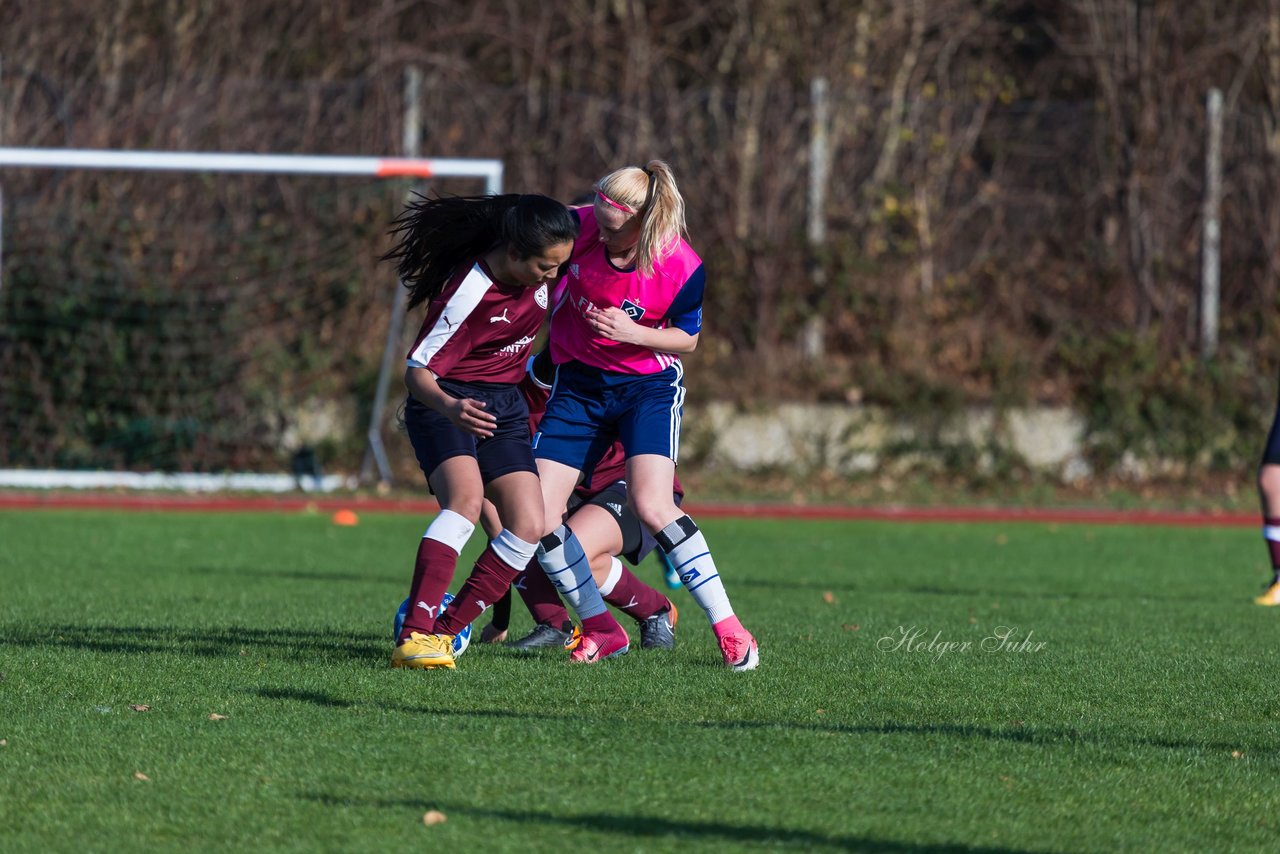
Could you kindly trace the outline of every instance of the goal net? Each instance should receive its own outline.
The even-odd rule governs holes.
[[[0,149],[0,181],[4,214],[0,242],[0,485],[79,485],[86,481],[59,475],[70,471],[213,474],[229,472],[316,475],[358,472],[369,437],[394,415],[398,395],[373,419],[370,410],[388,373],[383,352],[402,355],[408,342],[387,341],[397,283],[390,265],[378,263],[388,246],[386,228],[417,181],[432,175],[435,191],[497,191],[502,166],[493,161],[446,161],[287,156],[158,154]],[[30,162],[42,152],[49,162]]]

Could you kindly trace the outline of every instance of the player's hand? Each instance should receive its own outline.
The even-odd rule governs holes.
[[[638,344],[643,328],[634,322],[622,309],[616,307],[588,309],[585,315],[588,323],[596,333],[610,340],[622,343]]]
[[[464,431],[481,438],[489,438],[493,436],[497,426],[497,417],[485,410],[486,404],[469,398],[452,399],[445,414],[451,422]]]

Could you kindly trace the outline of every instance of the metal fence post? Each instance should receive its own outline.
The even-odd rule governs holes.
[[[1207,138],[1205,188],[1202,231],[1202,273],[1200,315],[1201,358],[1208,359],[1214,358],[1218,347],[1220,284],[1220,212],[1222,189],[1222,171],[1223,97],[1220,89],[1212,88],[1208,94],[1206,107]]]
[[[394,481],[382,436],[382,421],[388,395],[388,387],[395,364],[403,328],[407,288],[397,279],[385,344],[367,433],[368,449],[363,460],[360,477],[361,482],[368,480],[375,464],[378,470],[379,486],[388,489]],[[404,97],[404,121],[402,144],[404,156],[410,158],[418,157],[421,145],[421,96],[422,72],[417,66],[409,66],[406,70]],[[411,189],[406,195],[406,202],[413,193]]]

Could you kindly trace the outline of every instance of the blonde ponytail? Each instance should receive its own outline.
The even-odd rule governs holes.
[[[601,179],[595,186],[597,191],[618,205],[622,205],[641,218],[641,232],[637,247],[636,268],[646,275],[652,275],[654,266],[673,249],[686,230],[684,202],[668,164],[661,160],[650,160],[644,168],[631,166],[618,169]]]

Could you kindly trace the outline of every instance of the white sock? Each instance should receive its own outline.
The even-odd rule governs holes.
[[[544,571],[581,620],[585,620],[605,612],[606,606],[592,576],[588,559],[578,539],[567,526],[562,525],[543,538],[537,549],[537,558]]]
[[[617,584],[621,580],[622,574],[623,566],[616,556],[611,558],[610,570],[603,584],[599,586],[600,594],[604,597],[610,596]]]
[[[671,564],[677,571],[683,584],[697,604],[703,608],[713,626],[723,620],[735,615],[717,570],[704,536],[690,517],[686,515],[674,521],[655,536],[659,546],[666,554]]]
[[[518,571],[523,571],[536,554],[537,544],[524,541],[505,529],[491,541],[490,545],[496,556],[509,566]]]
[[[451,548],[456,552],[460,554],[474,530],[476,526],[462,515],[448,509],[442,509],[436,518],[432,521],[424,534],[423,539],[430,538]]]

